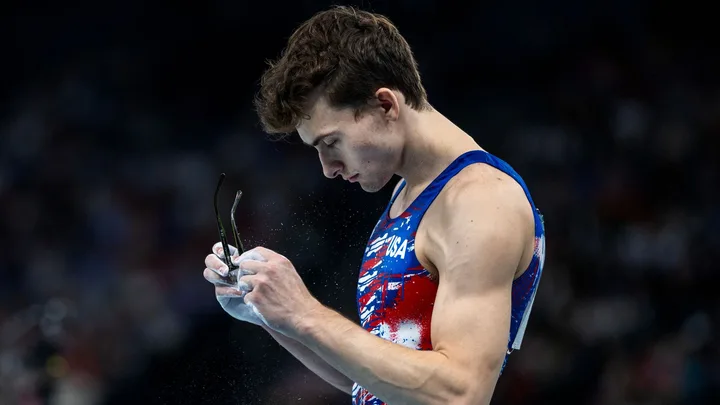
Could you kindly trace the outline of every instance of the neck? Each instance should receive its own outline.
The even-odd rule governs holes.
[[[436,110],[419,112],[408,108],[404,124],[407,129],[404,134],[405,142],[401,156],[400,167],[396,174],[404,178],[409,189],[425,187],[459,156],[467,151],[481,149],[479,145],[465,132]]]

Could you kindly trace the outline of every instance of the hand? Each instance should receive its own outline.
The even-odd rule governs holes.
[[[229,282],[228,271],[228,266],[223,262],[224,254],[221,243],[217,242],[212,249],[213,253],[207,256],[205,260],[205,268],[203,275],[207,280],[215,285],[216,298],[224,310],[234,318],[243,321],[252,323],[261,326],[266,325],[261,318],[254,307],[246,304],[243,298],[248,290],[248,286],[240,283],[240,281],[234,285]],[[256,252],[251,254],[247,253],[239,257],[237,248],[230,246],[232,261],[235,265],[249,260],[264,261],[265,259]],[[239,277],[242,273],[242,269],[237,269],[232,272],[237,272]]]
[[[293,265],[287,258],[269,249],[261,247],[257,247],[240,256],[261,257],[266,260],[243,260],[239,261],[240,270],[238,284],[246,288],[248,292],[244,296],[244,302],[257,310],[261,317],[269,327],[290,337],[294,337],[298,332],[299,323],[303,318],[324,308],[309,292]],[[217,287],[221,292],[232,287]]]

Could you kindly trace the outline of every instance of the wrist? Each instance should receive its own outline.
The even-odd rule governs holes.
[[[317,301],[317,304],[300,314],[298,316],[294,323],[294,333],[297,340],[303,341],[307,339],[311,339],[313,335],[324,322],[328,315],[332,311]]]

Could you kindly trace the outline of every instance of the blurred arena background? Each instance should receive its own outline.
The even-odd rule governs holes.
[[[276,57],[295,26],[330,3],[323,1],[207,1],[202,3],[122,1],[56,3],[23,2],[7,5],[0,21],[3,45],[0,89],[0,405],[231,404],[250,405],[349,404],[350,398],[322,382],[255,326],[238,323],[222,311],[202,274],[204,257],[217,238],[211,202],[219,172],[227,172],[222,211],[228,213],[235,188],[244,190],[237,221],[247,246],[267,245],[293,260],[313,294],[355,321],[355,284],[363,246],[392,189],[369,195],[354,185],[324,179],[315,153],[297,140],[271,141],[261,132],[250,103],[266,59]],[[415,50],[432,104],[478,139],[482,146],[511,163],[523,175],[547,220],[548,246],[546,269],[522,350],[513,355],[498,387],[493,404],[548,404],[635,405],[720,403],[720,359],[717,342],[720,193],[720,61],[712,13],[683,3],[629,1],[582,2],[568,1],[445,2],[430,0],[342,2],[389,15]]]

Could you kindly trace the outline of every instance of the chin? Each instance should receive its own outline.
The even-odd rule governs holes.
[[[375,193],[381,190],[383,188],[381,187],[372,187],[364,185],[361,184],[361,189],[362,187],[363,191],[370,193]]]
[[[388,182],[389,181],[381,182],[374,181],[372,182],[365,182],[361,177],[358,182],[363,190],[364,191],[370,193],[375,193],[383,189],[384,187]]]

